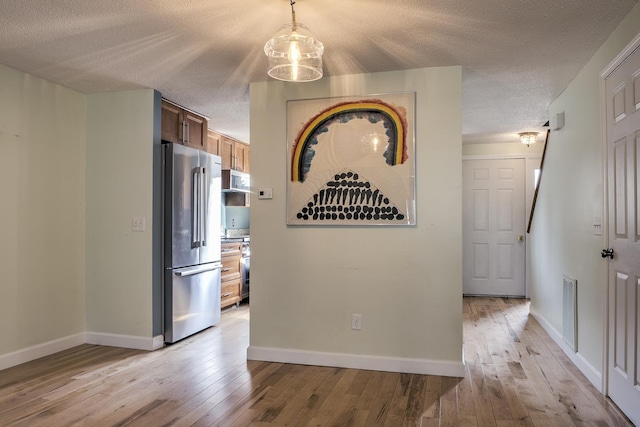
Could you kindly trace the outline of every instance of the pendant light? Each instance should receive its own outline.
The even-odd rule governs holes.
[[[537,141],[538,132],[523,132],[518,134],[520,138],[520,142],[524,144],[528,147],[532,144],[536,143]]]
[[[268,73],[273,79],[295,82],[302,82],[319,80],[323,74],[322,62],[323,44],[313,36],[309,29],[303,24],[296,21],[294,6],[295,2],[290,0],[292,16],[292,21],[282,26],[264,46],[264,50],[269,62]]]

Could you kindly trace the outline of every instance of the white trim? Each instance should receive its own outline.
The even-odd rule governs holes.
[[[564,341],[561,333],[554,328],[543,316],[532,307],[530,307],[530,313],[538,322],[547,333],[562,350],[573,363],[585,376],[589,381],[598,391],[602,393],[602,378],[601,373],[596,370],[580,353],[574,353],[568,345]]]
[[[457,362],[437,360],[418,359],[337,353],[320,352],[300,350],[249,346],[246,359],[273,362],[335,367],[392,372],[458,377],[465,377],[465,367],[463,362]]]
[[[152,351],[160,347],[155,347],[157,344],[158,337],[145,337],[114,334],[91,332],[85,332],[86,340],[85,342],[89,344],[118,347]]]
[[[606,117],[606,78],[603,72],[599,80],[600,108],[600,120],[601,156],[603,176],[603,207],[602,218],[603,248],[609,248],[609,223],[608,190],[609,181],[608,178],[608,147]],[[608,395],[609,335],[609,302],[608,291],[609,263],[605,261],[603,271],[602,301],[603,307],[603,323],[602,374],[602,383],[601,387],[603,394]],[[611,73],[606,73],[607,77]]]
[[[81,345],[85,343],[85,336],[83,332],[79,334],[73,335],[44,343],[16,351],[8,354],[0,355],[0,370],[6,369],[15,366],[43,357]]]
[[[609,64],[601,73],[599,81],[600,103],[600,126],[602,146],[603,194],[603,212],[602,219],[604,248],[610,247],[609,232],[608,170],[608,151],[606,106],[606,79],[640,47],[640,32],[635,37]],[[609,263],[607,262],[604,267],[603,306],[603,351],[602,384],[601,388],[604,395],[608,395],[609,351],[610,342],[609,327]]]
[[[497,154],[475,155],[463,155],[461,160],[488,160],[511,159],[533,159],[542,157],[542,153],[534,153],[530,154]]]
[[[636,49],[640,48],[640,33],[638,33],[634,39],[618,54],[602,72],[600,75],[601,79],[605,79],[617,69]]]
[[[152,341],[152,351],[154,351],[164,347],[164,336],[162,335],[157,335],[159,336],[155,336]]]

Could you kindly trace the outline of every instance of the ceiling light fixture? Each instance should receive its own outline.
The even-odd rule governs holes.
[[[518,134],[520,138],[520,142],[528,147],[532,144],[536,143],[537,141],[538,132],[523,132]]]
[[[316,39],[305,25],[296,21],[294,6],[295,2],[290,0],[292,16],[292,22],[282,26],[264,46],[264,50],[269,62],[268,73],[272,78],[285,81],[298,82],[305,82],[318,80],[323,76],[322,59],[324,48],[322,43]]]

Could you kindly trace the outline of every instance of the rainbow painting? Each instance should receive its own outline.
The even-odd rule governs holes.
[[[369,96],[287,101],[288,176],[288,225],[415,225],[415,165],[414,152],[415,92]]]
[[[384,156],[388,165],[393,166],[400,163],[404,163],[407,159],[406,143],[407,123],[405,115],[400,112],[398,108],[376,99],[351,102],[345,102],[329,107],[310,119],[301,130],[295,140],[292,158],[291,171],[291,180],[303,182],[310,168],[313,157],[313,146],[318,143],[318,135],[327,131],[327,127],[334,123],[345,123],[354,119],[364,119],[374,122],[379,120],[383,122],[389,139],[388,147],[385,151]]]

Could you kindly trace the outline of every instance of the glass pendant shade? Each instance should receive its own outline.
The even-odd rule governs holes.
[[[282,26],[264,46],[264,51],[268,58],[268,75],[275,79],[286,81],[299,82],[314,81],[320,79],[323,75],[322,57],[324,49],[323,44],[313,36],[309,29],[304,24],[296,22],[295,17],[292,22]]]

